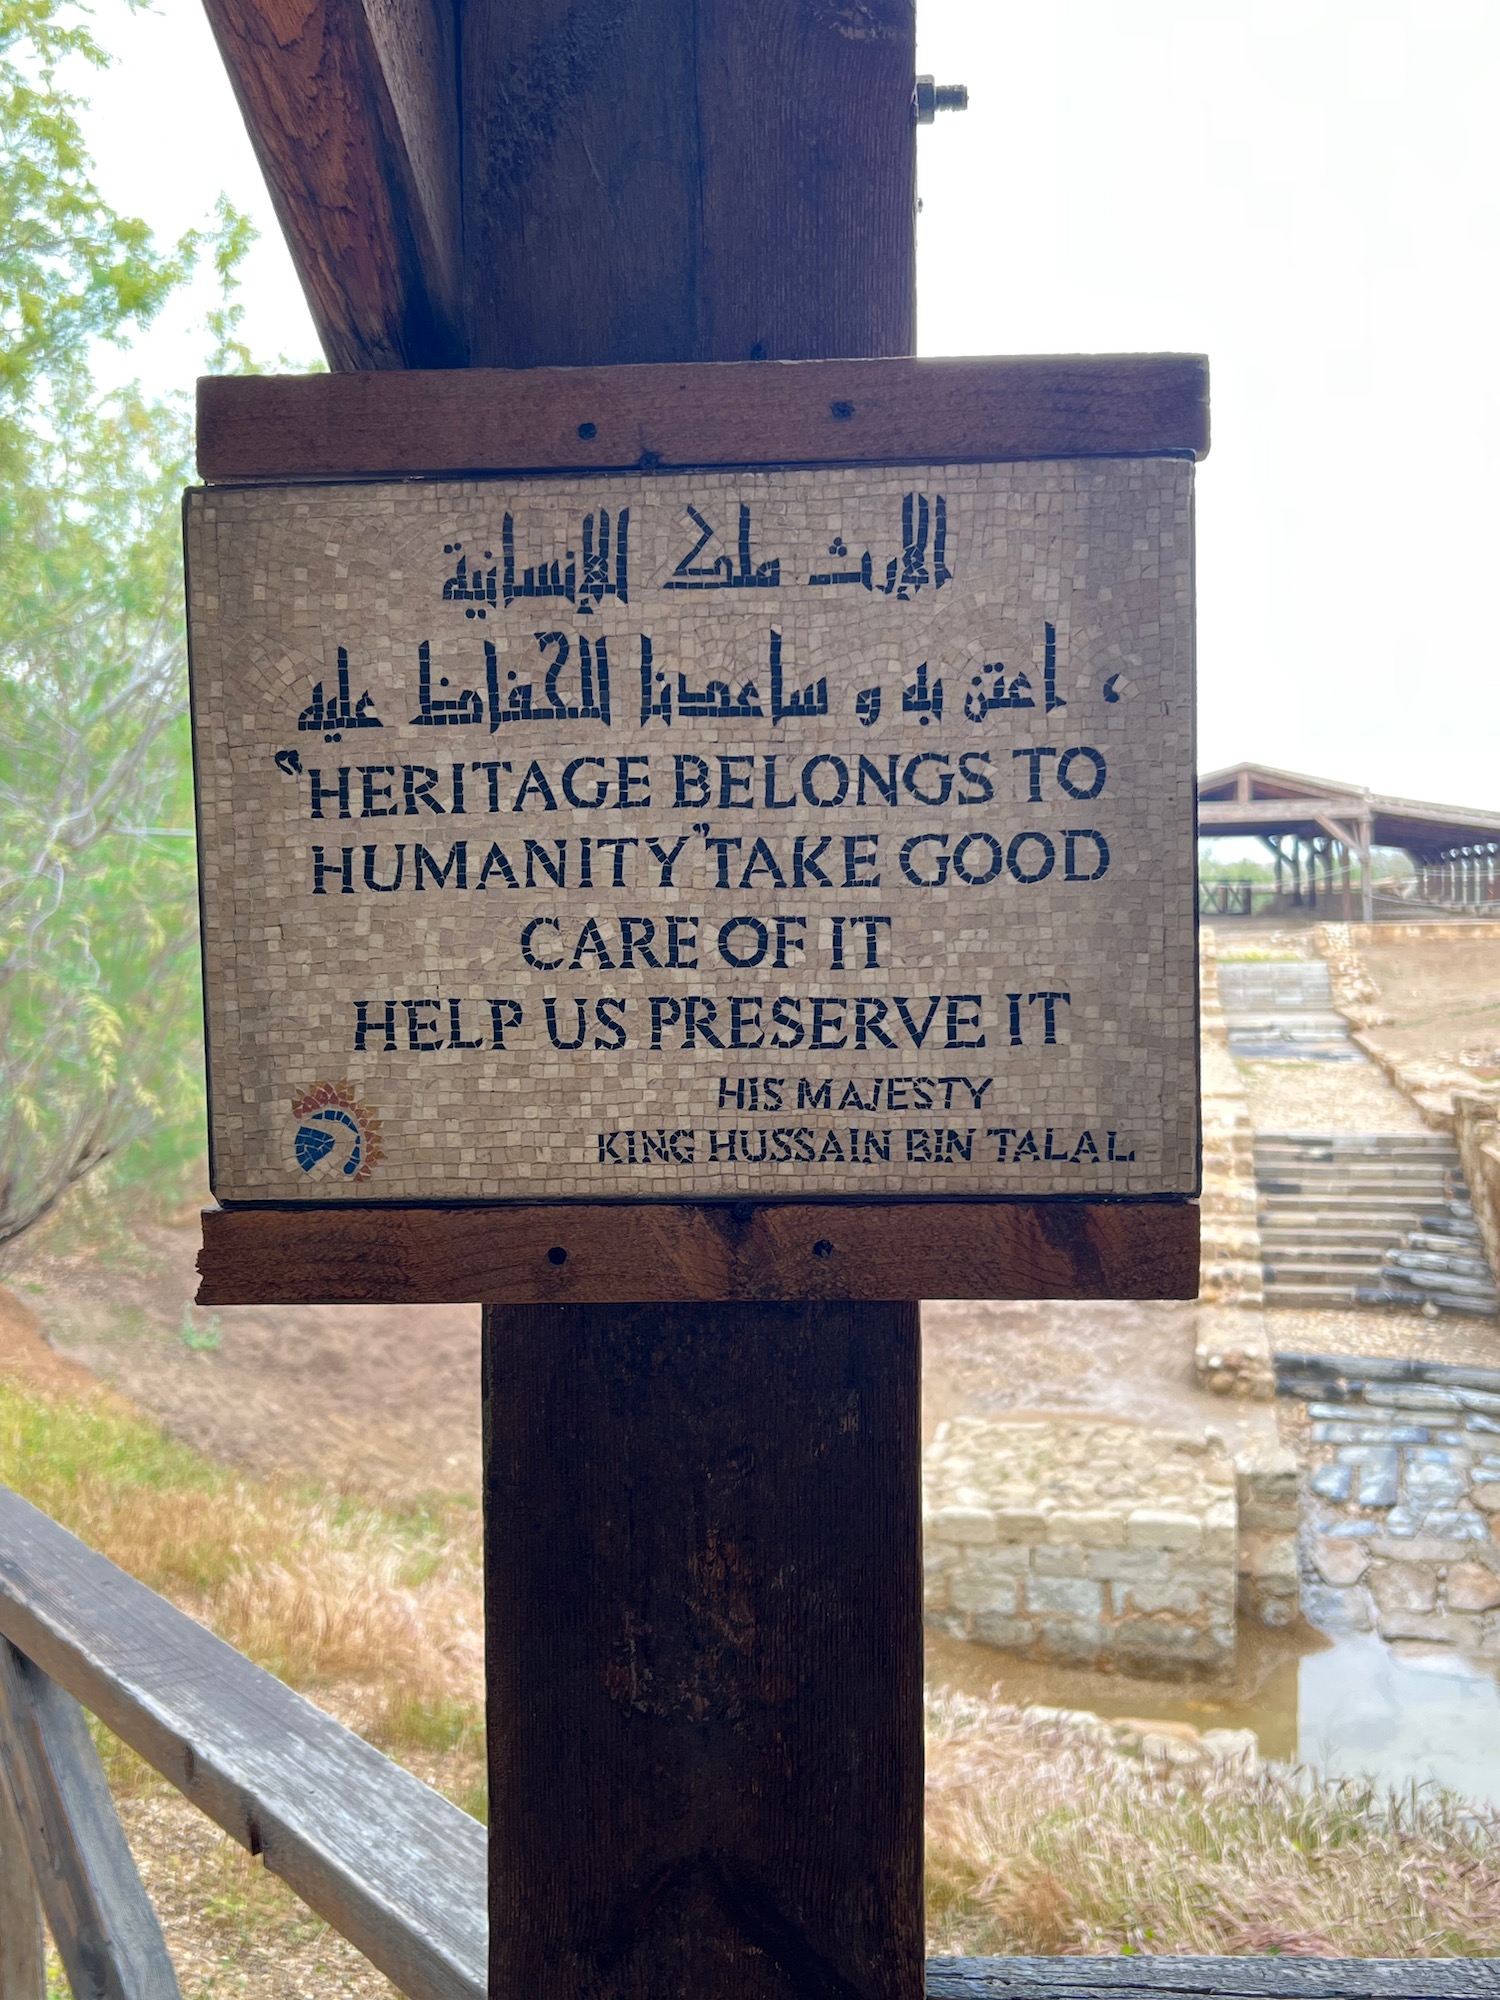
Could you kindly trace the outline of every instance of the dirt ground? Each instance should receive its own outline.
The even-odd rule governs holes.
[[[257,1472],[317,1478],[348,1492],[395,1500],[437,1494],[475,1498],[480,1486],[478,1307],[237,1307],[204,1311],[193,1308],[197,1225],[144,1232],[128,1264],[36,1250],[8,1275],[9,1288],[35,1313],[50,1344],[160,1417],[174,1434],[214,1456]]]
[[[401,2000],[397,1989],[352,1945],[316,1917],[238,1849],[187,1800],[170,1791],[155,1790],[146,1797],[121,1802],[121,1817],[149,1897],[156,1911],[185,2000],[217,2000],[232,1993],[244,2000]]]
[[[1323,1132],[1404,1133],[1430,1130],[1407,1097],[1393,1086],[1372,1062],[1344,1063],[1282,1062],[1243,1063],[1239,1066],[1246,1088],[1252,1122],[1258,1132]]]
[[[1460,941],[1431,941],[1417,949],[1407,945],[1377,943],[1362,948],[1363,961],[1378,990],[1378,1004],[1391,1021],[1370,1031],[1372,1041],[1383,1050],[1402,1058],[1458,1058],[1464,1054],[1495,1059],[1476,1070],[1476,1074],[1500,1075],[1500,933],[1500,926],[1485,926],[1480,936]]]
[[[927,1441],[940,1421],[961,1412],[985,1417],[1007,1415],[1106,1415],[1125,1422],[1201,1435],[1211,1425],[1234,1447],[1253,1436],[1275,1437],[1269,1406],[1232,1402],[1197,1388],[1193,1370],[1197,1309],[1193,1304],[1124,1302],[1044,1303],[935,1301],[923,1305],[923,1419]]]

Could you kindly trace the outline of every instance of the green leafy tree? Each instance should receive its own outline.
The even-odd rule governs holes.
[[[57,0],[0,0],[0,1248],[34,1224],[82,1177],[122,1154],[136,1176],[160,1175],[196,1156],[202,1141],[195,886],[177,504],[190,464],[191,425],[185,402],[150,402],[135,388],[100,397],[90,377],[96,342],[127,343],[213,252],[224,295],[210,326],[217,366],[245,365],[232,289],[249,226],[221,201],[217,228],[159,250],[144,223],[115,214],[94,186],[78,120],[81,104],[58,80],[64,59],[105,60],[80,18]]]

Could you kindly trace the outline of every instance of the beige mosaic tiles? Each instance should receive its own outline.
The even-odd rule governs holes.
[[[1190,464],[1142,460],[198,490],[188,498],[189,592],[209,1016],[214,1186],[221,1200],[1189,1193],[1197,1179]]]

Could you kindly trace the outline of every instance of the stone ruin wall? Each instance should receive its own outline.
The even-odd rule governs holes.
[[[1235,1643],[1237,1509],[1234,1469],[1220,1447],[1104,1423],[999,1423],[962,1417],[942,1426],[926,1457],[926,1616],[929,1626],[955,1637],[978,1640],[1026,1658],[1148,1674],[1220,1676],[1232,1673]]]
[[[962,1417],[941,1425],[924,1464],[925,1616],[930,1628],[1031,1659],[1159,1677],[1219,1677],[1233,1674],[1238,1619],[1283,1628],[1298,1615],[1297,1464],[1287,1448],[1265,1442],[1232,1462],[1216,1435],[1200,1440],[1116,1423],[1055,1420],[998,1422]]]
[[[1473,1095],[1472,1084],[1468,1092],[1454,1091],[1452,1099],[1453,1132],[1487,1263],[1500,1284],[1500,1116],[1496,1097]]]
[[[1287,1445],[1268,1443],[1249,1447],[1236,1458],[1237,1530],[1237,1601],[1239,1613],[1247,1622],[1278,1629],[1291,1625],[1299,1615],[1300,1597],[1298,1565],[1299,1501],[1299,1473],[1296,1455]]]
[[[1377,1631],[1384,1639],[1451,1643],[1475,1658],[1500,1660],[1500,1379],[1494,1371],[1434,1364],[1437,1382],[1400,1379],[1413,1364],[1374,1360],[1342,1362],[1303,1356],[1285,1384],[1288,1393],[1308,1402],[1310,1476],[1302,1526],[1306,1600],[1319,1625],[1330,1631]]]
[[[1427,1126],[1439,1131],[1455,1131],[1455,1096],[1485,1096],[1485,1090],[1471,1072],[1448,1060],[1400,1057],[1383,1048],[1369,1031],[1388,1024],[1390,1018],[1380,1005],[1380,993],[1363,959],[1363,947],[1370,942],[1412,945],[1493,940],[1493,930],[1480,922],[1419,924],[1382,923],[1377,925],[1330,923],[1317,925],[1312,934],[1314,947],[1328,965],[1335,1009],[1349,1022],[1352,1039],[1396,1088],[1410,1100]]]

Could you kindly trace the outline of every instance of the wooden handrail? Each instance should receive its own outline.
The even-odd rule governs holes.
[[[487,1992],[486,1836],[479,1823],[9,1490],[0,1487],[0,1633],[277,1875],[412,2000],[481,2000]]]
[[[1500,1993],[1500,1961],[1472,1959],[1426,1960],[1377,1960],[1274,1957],[1135,1956],[1110,1958],[931,1958],[927,1961],[926,2000],[1127,2000],[1128,1995],[1143,2000],[1495,2000]]]

